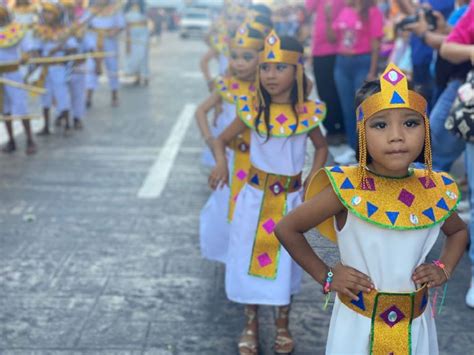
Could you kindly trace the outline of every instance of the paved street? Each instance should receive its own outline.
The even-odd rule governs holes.
[[[223,288],[224,270],[221,265],[205,261],[200,256],[198,234],[199,211],[208,197],[207,172],[200,164],[202,142],[191,113],[207,91],[198,69],[199,58],[205,50],[204,44],[197,40],[180,41],[176,35],[165,34],[163,41],[152,49],[152,78],[149,88],[126,86],[122,89],[120,108],[110,108],[109,94],[105,86],[99,91],[85,123],[85,130],[66,139],[57,133],[46,139],[38,137],[39,153],[32,158],[23,154],[23,136],[18,143],[21,149],[14,155],[0,157],[0,354],[189,354],[218,355],[237,354],[236,342],[244,323],[242,306],[228,302]],[[469,264],[466,256],[449,285],[446,305],[437,322],[440,346],[443,354],[474,354],[474,310],[470,310],[463,304],[469,278]],[[291,328],[297,344],[296,354],[323,354],[330,313],[323,311],[320,288],[306,276],[302,293],[294,299]],[[266,306],[261,313],[261,354],[271,354],[274,335],[273,310]],[[316,236],[309,236],[321,255],[334,262],[337,258],[335,247]],[[438,254],[441,246],[439,242],[433,256]]]

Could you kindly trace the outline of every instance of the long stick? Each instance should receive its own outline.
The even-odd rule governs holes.
[[[34,64],[38,65],[43,64],[51,64],[67,62],[72,61],[78,61],[90,58],[104,58],[113,56],[116,54],[113,52],[91,52],[85,53],[68,55],[57,57],[38,57],[32,58],[26,63],[30,64]]]
[[[38,94],[42,94],[46,93],[47,90],[46,90],[42,88],[30,85],[0,77],[0,84],[4,84],[10,86],[28,91]]]

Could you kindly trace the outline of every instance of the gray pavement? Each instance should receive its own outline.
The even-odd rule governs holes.
[[[200,165],[201,139],[194,122],[187,131],[161,198],[148,200],[136,198],[138,192],[184,105],[199,102],[207,92],[198,70],[198,61],[205,48],[198,40],[180,41],[175,35],[165,35],[165,41],[152,49],[152,79],[149,88],[123,87],[120,108],[110,109],[108,92],[104,89],[99,92],[85,124],[87,129],[68,138],[58,135],[38,140],[40,151],[36,157],[26,157],[21,150],[13,156],[0,156],[0,354],[237,354],[236,342],[244,323],[241,306],[227,301],[223,287],[223,266],[202,260],[198,245],[198,215],[209,194],[206,184],[207,173]],[[466,308],[464,299],[469,277],[469,263],[465,256],[450,284],[444,313],[438,317],[439,342],[443,354],[474,354],[474,311]],[[297,343],[295,354],[323,354],[330,313],[323,311],[320,288],[306,276],[302,293],[294,299],[291,328]],[[261,354],[270,354],[274,337],[273,310],[265,306],[261,313]],[[324,257],[333,261],[337,259],[335,247],[315,236],[310,236],[313,244]]]

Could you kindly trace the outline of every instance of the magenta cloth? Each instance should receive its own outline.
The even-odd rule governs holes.
[[[332,4],[332,13],[335,20],[344,6],[344,0],[306,0],[306,10],[317,15],[313,19],[312,46],[312,52],[313,56],[320,56],[333,55],[337,54],[337,43],[330,43],[327,38],[326,31],[325,8],[326,4]]]
[[[373,39],[379,39],[383,37],[383,14],[377,6],[370,7],[367,20],[363,21],[357,11],[353,7],[345,6],[333,24],[333,28],[337,34],[338,42],[338,54],[354,55],[367,54],[371,52],[372,48],[372,44],[371,43]]]
[[[461,44],[471,45],[474,44],[474,2],[471,3],[468,9],[455,26],[452,31],[449,35],[447,39],[448,42],[453,42]]]

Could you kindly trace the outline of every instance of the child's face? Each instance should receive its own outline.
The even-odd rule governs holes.
[[[390,176],[402,176],[406,174],[410,164],[416,160],[423,150],[425,135],[425,130],[423,117],[414,111],[407,109],[390,109],[382,111],[369,118],[365,124],[366,132],[367,151],[372,158],[372,164],[378,173]]]
[[[258,62],[258,52],[252,49],[236,48],[232,48],[231,52],[230,61],[230,65],[233,71],[238,79],[246,81],[250,81],[255,79]]]
[[[264,63],[260,65],[260,78],[262,86],[264,87],[273,98],[288,94],[288,99],[295,82],[296,69],[294,65],[283,63]]]

